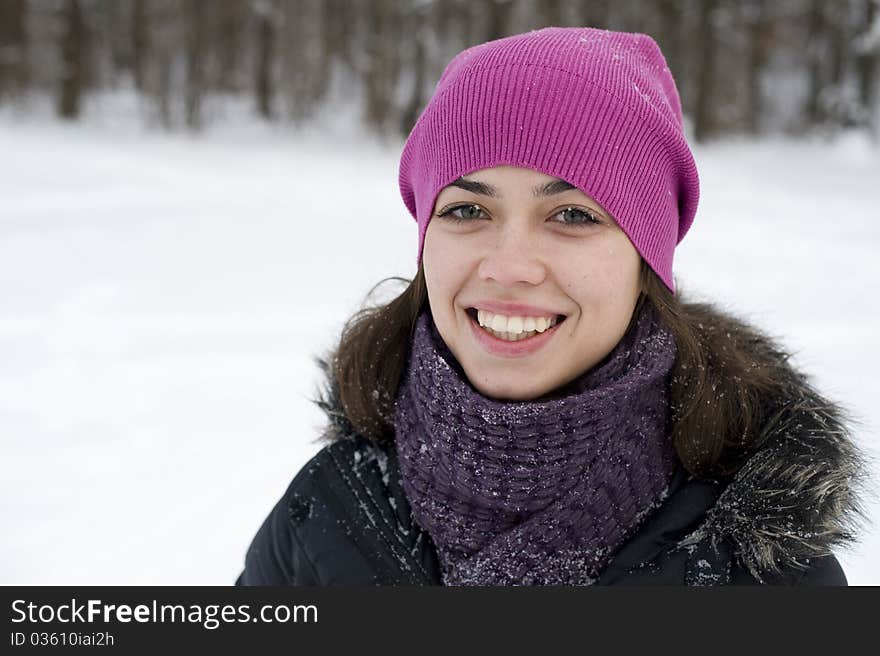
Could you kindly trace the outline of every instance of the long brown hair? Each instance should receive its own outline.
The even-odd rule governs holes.
[[[712,305],[682,301],[680,285],[675,296],[643,259],[640,272],[641,292],[632,317],[636,317],[643,303],[651,302],[675,337],[677,353],[670,381],[670,434],[681,462],[691,473],[706,478],[727,478],[735,472],[744,457],[761,442],[761,427],[771,409],[767,401],[783,396],[776,366],[781,352],[758,352],[768,344],[753,328],[731,317],[722,315]],[[396,281],[408,284],[402,293],[388,303],[362,308],[345,323],[337,348],[323,360],[347,422],[354,431],[381,444],[393,440],[393,404],[406,364],[411,336],[417,316],[427,301],[427,290],[421,265],[412,281],[397,277],[381,280],[370,293],[385,282]],[[315,402],[328,411],[335,405],[322,398]]]

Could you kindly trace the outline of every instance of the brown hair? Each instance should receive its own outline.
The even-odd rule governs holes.
[[[755,351],[764,343],[750,327],[728,316],[719,321],[719,312],[712,305],[682,301],[680,288],[675,296],[643,259],[640,272],[641,292],[632,317],[636,317],[644,302],[651,302],[674,336],[678,348],[670,382],[670,432],[680,460],[691,473],[706,478],[726,478],[734,473],[745,456],[761,442],[761,428],[770,410],[766,401],[782,396],[775,361]],[[361,309],[345,323],[338,346],[324,361],[347,422],[359,434],[380,443],[393,440],[393,404],[406,364],[410,340],[417,316],[427,301],[427,290],[421,265],[412,281],[397,277],[383,279],[370,292],[389,280],[408,283],[403,292],[386,304]],[[333,410],[332,404],[325,400],[315,401],[326,410]]]

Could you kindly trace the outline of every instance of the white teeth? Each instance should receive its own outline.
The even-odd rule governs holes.
[[[501,332],[506,331],[507,327],[507,318],[503,315],[495,314],[491,321],[491,328],[496,331]]]
[[[486,330],[496,337],[497,337],[506,341],[518,341],[535,335],[538,332],[534,331],[526,333],[519,333],[499,332],[495,331],[490,328],[486,328]]]
[[[516,341],[530,336],[537,332],[541,333],[557,323],[557,317],[533,317],[509,316],[498,314],[494,314],[486,310],[478,309],[477,314],[478,323],[497,337],[510,341]]]

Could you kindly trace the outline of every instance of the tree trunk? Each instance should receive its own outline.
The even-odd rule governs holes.
[[[217,78],[216,83],[219,88],[228,92],[240,91],[241,71],[241,63],[245,29],[247,25],[248,13],[248,7],[243,0],[224,0],[211,5],[212,11],[217,12],[217,34],[212,44],[218,63]],[[274,10],[274,3],[266,2],[270,6],[273,20],[277,19]],[[258,41],[258,58],[260,45]]]
[[[131,25],[132,47],[132,74],[135,88],[142,93],[146,90],[145,77],[145,69],[149,52],[149,29],[148,16],[145,5],[145,0],[134,0],[132,7]]]
[[[109,61],[109,82],[111,86],[116,86],[119,76],[127,73],[130,66],[130,46],[127,31],[128,25],[123,24],[125,5],[117,0],[101,0],[96,4],[93,0],[91,4],[92,10],[100,20],[101,30],[101,40],[98,57],[105,61]]]
[[[74,119],[78,117],[80,110],[80,102],[83,85],[84,70],[85,28],[81,7],[78,0],[66,0],[63,10],[64,31],[61,38],[61,64],[60,89],[57,108],[59,116],[65,119]]]
[[[436,18],[432,13],[444,13],[444,7],[422,7],[411,8],[412,13],[408,18],[409,27],[408,32],[412,34],[411,45],[413,49],[411,68],[413,75],[412,89],[410,95],[409,101],[402,114],[398,133],[405,137],[413,127],[426,101],[423,96],[427,75],[427,59],[425,42],[429,32],[432,28],[432,18]]]
[[[830,64],[829,77],[822,92],[823,110],[826,116],[831,118],[833,124],[837,126],[852,126],[854,117],[852,104],[847,102],[845,93],[847,66],[851,51],[851,31],[846,24],[846,12],[838,11],[826,24],[830,42]]]
[[[694,136],[696,141],[700,142],[704,141],[713,129],[713,80],[715,73],[715,63],[717,46],[713,18],[717,0],[703,0],[700,4],[698,70],[697,77],[696,100],[694,123]]]
[[[765,0],[753,0],[750,8],[754,13],[750,16],[747,24],[748,34],[747,102],[745,122],[747,130],[753,135],[757,135],[760,131],[761,117],[763,113],[762,80],[767,61],[772,39],[772,24],[768,16],[768,9]]]
[[[488,17],[485,39],[486,41],[499,39],[508,36],[508,30],[511,8],[511,2],[508,0],[491,0],[487,3]]]
[[[28,83],[27,31],[25,22],[27,5],[25,0],[0,0],[0,98],[6,94],[17,95],[24,91]]]
[[[294,123],[298,123],[306,119],[312,110],[311,93],[310,85],[314,74],[308,56],[310,27],[304,17],[307,4],[305,0],[288,0],[279,7],[282,18],[282,30],[277,45],[280,59],[283,65],[281,79],[287,103],[287,114]]]
[[[860,103],[864,121],[874,136],[878,136],[878,128],[875,117],[876,111],[877,82],[878,72],[878,59],[880,57],[880,16],[877,0],[865,0],[866,32],[875,42],[866,42],[857,58],[857,71]]]
[[[809,89],[805,109],[805,113],[809,124],[814,125],[821,123],[825,119],[822,104],[822,92],[825,85],[822,66],[823,42],[825,35],[825,21],[822,0],[813,0],[808,18],[806,59],[808,68]]]
[[[539,28],[551,26],[562,26],[563,21],[561,0],[540,0],[537,5],[537,9],[536,24]]]
[[[656,39],[660,46],[668,65],[674,76],[681,73],[682,69],[681,62],[681,30],[683,19],[681,4],[681,0],[662,0],[658,3],[659,19]]]
[[[586,27],[591,27],[607,29],[609,18],[609,0],[586,0],[578,4],[578,16],[580,25]]]
[[[272,65],[274,58],[275,29],[273,23],[276,17],[272,6],[265,6],[256,14],[257,28],[256,84],[255,88],[258,112],[264,119],[271,119],[273,115],[272,106],[272,101],[274,94],[274,89],[272,73]]]
[[[204,0],[185,0],[185,48],[186,78],[185,101],[185,120],[188,127],[192,129],[197,129],[201,127],[202,118],[201,113],[204,92],[205,42],[205,23],[206,13]]]
[[[167,129],[172,128],[172,91],[171,87],[172,83],[172,67],[173,65],[171,55],[167,50],[161,50],[157,52],[157,76],[155,93],[160,122]]]
[[[391,106],[395,67],[393,48],[390,44],[394,44],[400,36],[394,32],[394,14],[396,6],[395,0],[372,0],[369,16],[369,25],[365,87],[365,111],[367,124],[382,131]]]
[[[351,68],[356,68],[353,64],[350,49],[351,35],[351,27],[354,21],[351,8],[346,7],[344,0],[326,0],[320,4],[321,40],[321,48],[314,66],[315,72],[312,87],[312,94],[316,102],[325,98],[329,89],[333,72],[333,63],[337,61],[345,62]]]

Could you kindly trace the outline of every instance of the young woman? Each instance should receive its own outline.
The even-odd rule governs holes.
[[[328,378],[318,401],[329,417],[326,446],[300,471],[256,535],[237,583],[245,585],[415,584],[420,585],[847,584],[833,549],[854,539],[864,467],[840,407],[820,395],[764,333],[709,305],[685,302],[674,293],[673,252],[693,222],[698,199],[698,173],[683,133],[679,94],[661,53],[649,36],[581,28],[547,28],[470,47],[451,60],[404,147],[399,180],[403,200],[419,227],[418,271],[403,293],[387,305],[364,309],[349,320],[333,355],[319,360]]]

